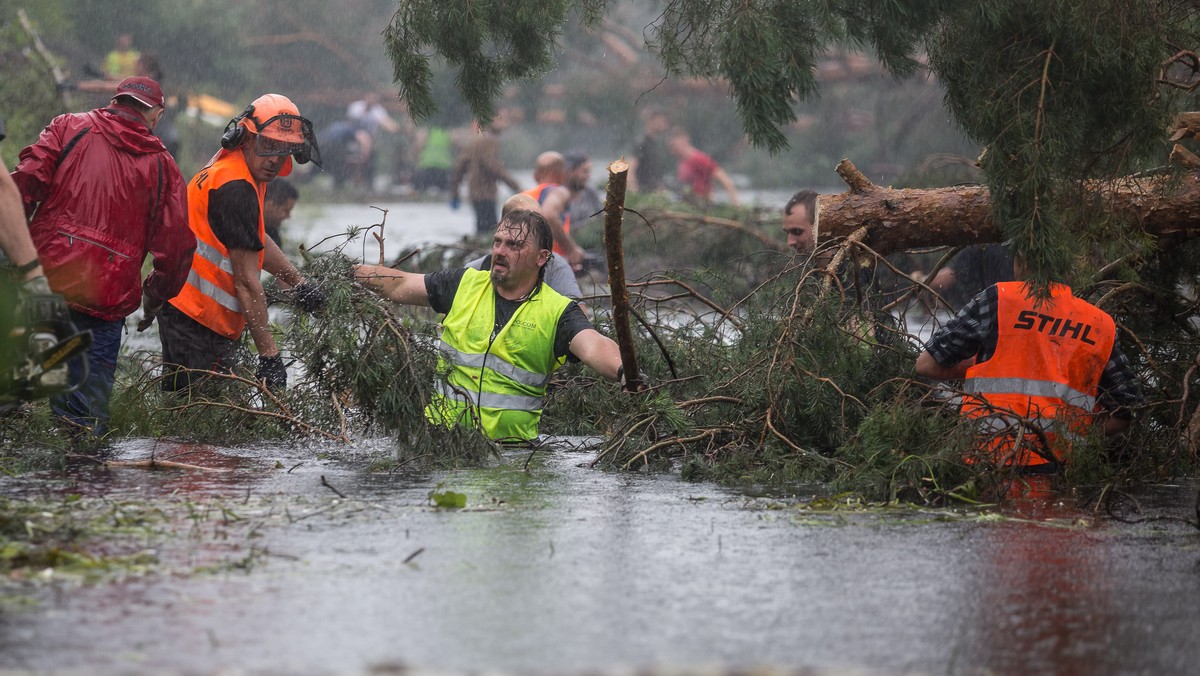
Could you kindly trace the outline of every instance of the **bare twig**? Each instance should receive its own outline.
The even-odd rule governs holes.
[[[332,491],[339,497],[345,500],[347,496],[327,481],[325,476],[321,474],[320,479],[320,484],[323,486],[328,488]]]
[[[756,239],[772,251],[784,251],[785,247],[775,240],[758,230],[734,220],[675,211],[657,211],[650,214],[658,218],[670,219],[684,223],[697,223],[707,225],[714,225],[734,230],[747,235]]]

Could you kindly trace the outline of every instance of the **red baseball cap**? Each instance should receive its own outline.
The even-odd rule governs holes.
[[[153,79],[146,77],[130,77],[123,80],[117,87],[114,97],[128,96],[151,108],[164,106],[164,97],[160,85]]]

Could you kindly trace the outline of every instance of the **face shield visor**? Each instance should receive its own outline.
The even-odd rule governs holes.
[[[257,133],[256,154],[260,156],[291,156],[300,164],[312,162],[319,167],[323,166],[318,146],[311,122],[302,116],[284,113],[272,117],[258,125]]]

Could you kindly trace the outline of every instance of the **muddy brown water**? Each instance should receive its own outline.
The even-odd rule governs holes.
[[[408,666],[436,673],[630,673],[643,668],[672,673],[715,673],[766,666],[817,673],[1022,674],[1191,674],[1200,662],[1200,533],[1186,524],[1167,521],[1137,524],[1088,520],[1089,514],[1061,504],[1040,502],[1019,521],[916,509],[818,514],[801,506],[813,493],[765,498],[664,475],[610,473],[585,468],[593,453],[570,446],[537,453],[525,472],[526,452],[513,452],[491,467],[420,474],[368,472],[365,461],[386,448],[385,441],[316,459],[322,449],[282,447],[227,449],[130,439],[115,449],[121,458],[173,457],[227,472],[76,469],[67,473],[3,479],[0,490],[11,497],[76,493],[152,502],[177,515],[181,504],[225,507],[242,519],[227,528],[220,517],[173,519],[173,536],[152,544],[164,565],[150,574],[88,585],[67,581],[9,589],[32,603],[0,605],[0,671],[95,673],[372,673]],[[1189,516],[1195,504],[1195,483],[1154,487],[1140,496],[1144,514]],[[430,490],[452,490],[468,496],[465,510],[434,509],[429,502]],[[248,559],[253,563],[194,573],[197,566]]]

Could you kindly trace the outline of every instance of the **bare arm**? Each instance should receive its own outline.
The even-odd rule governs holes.
[[[586,329],[577,333],[569,345],[569,351],[582,362],[610,381],[616,381],[618,369],[621,365],[621,359],[618,345],[611,339],[605,336],[594,329]]]
[[[355,267],[355,279],[389,299],[403,304],[429,307],[429,299],[423,274],[403,272],[383,266],[360,265]]]
[[[732,181],[722,168],[717,167],[713,173],[713,177],[722,187],[729,197],[730,203],[735,206],[740,205],[736,189]]]
[[[14,266],[24,265],[36,259],[38,255],[30,237],[18,188],[4,166],[0,162],[0,203],[0,248]],[[43,268],[39,265],[24,275],[23,280],[32,279],[44,274]]]
[[[241,249],[230,249],[229,254],[232,265],[236,295],[242,307],[242,311],[259,355],[263,357],[273,357],[280,353],[270,330],[265,296],[261,283],[256,251]]]
[[[939,294],[943,294],[957,284],[957,277],[954,269],[949,267],[943,267],[937,273],[929,285],[933,290]]]
[[[968,359],[948,367],[940,365],[928,351],[922,351],[916,362],[916,373],[921,376],[938,380],[960,379],[964,377],[968,368],[974,364],[974,358]]]
[[[578,246],[563,225],[563,215],[567,210],[570,194],[566,188],[559,187],[553,189],[542,205],[542,211],[552,230],[555,242],[563,249],[564,256],[570,264],[573,270],[581,270],[584,254],[582,248]]]
[[[273,239],[266,237],[264,243],[264,254],[263,269],[277,278],[284,288],[293,288],[302,284],[305,280],[283,253]]]

